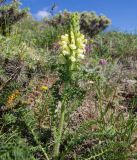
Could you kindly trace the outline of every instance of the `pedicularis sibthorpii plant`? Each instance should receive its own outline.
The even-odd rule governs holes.
[[[103,39],[102,37],[101,42],[96,38],[94,42],[98,48],[93,52],[92,57],[87,60],[85,56],[85,48],[87,41],[85,37],[80,31],[79,25],[85,27],[86,36],[90,33],[94,35],[92,29],[95,31],[97,27],[89,28],[92,23],[92,19],[85,24],[86,18],[90,15],[86,14],[80,16],[84,17],[80,20],[79,13],[71,13],[69,17],[69,26],[67,22],[65,28],[65,33],[60,31],[63,35],[61,36],[58,30],[53,30],[50,27],[43,30],[40,21],[33,25],[35,21],[28,20],[28,23],[33,22],[28,28],[20,32],[15,31],[8,37],[0,36],[1,47],[0,50],[1,55],[0,58],[2,62],[0,65],[0,150],[0,160],[10,160],[15,159],[24,160],[67,160],[71,159],[78,160],[99,160],[103,159],[110,160],[132,160],[137,159],[136,150],[136,141],[137,123],[135,109],[127,111],[120,109],[122,101],[119,97],[119,83],[121,76],[117,79],[114,75],[118,74],[118,66],[116,62],[112,63],[110,55],[106,54],[112,50],[106,48],[107,44],[102,43]],[[47,52],[51,49],[52,43],[55,39],[59,54],[52,55],[48,53],[45,54],[45,47]],[[54,79],[48,79],[52,71]],[[88,105],[82,103],[84,99]],[[84,120],[83,116],[87,117]]]
[[[64,74],[64,75],[60,77],[62,82],[64,85],[64,89],[65,89],[72,86],[71,85],[73,82],[73,73],[75,73],[79,70],[80,66],[81,59],[85,58],[84,57],[85,47],[87,41],[84,36],[84,35],[80,33],[79,22],[79,15],[76,13],[75,13],[71,15],[70,24],[70,25],[68,28],[68,33],[65,33],[67,34],[61,36],[60,47],[61,55],[60,53],[59,59],[60,57],[60,62],[63,67],[63,73],[60,73],[61,75]],[[62,134],[65,122],[66,110],[67,105],[66,104],[68,100],[68,95],[65,95],[61,101],[61,105],[60,120],[57,128],[55,128],[54,137],[55,137],[54,154],[54,158],[57,159],[59,158],[60,150],[60,146],[62,138]]]
[[[102,75],[108,71],[105,66],[95,68],[92,72],[84,67],[83,67],[82,63],[82,59],[84,59],[85,46],[87,42],[83,34],[80,33],[79,28],[79,17],[77,13],[71,14],[70,24],[68,28],[68,32],[66,34],[62,35],[59,44],[60,44],[59,67],[59,78],[56,82],[51,89],[52,94],[49,105],[51,118],[53,137],[53,159],[60,159],[62,160],[70,158],[77,159],[83,159],[87,160],[94,159],[126,159],[133,156],[130,153],[130,149],[131,145],[136,139],[133,134],[136,129],[136,125],[135,118],[132,113],[128,113],[128,118],[124,117],[124,113],[119,113],[115,112],[115,109],[111,108],[111,98],[114,102],[114,95],[113,95],[116,91],[112,89],[109,85],[105,75]],[[84,80],[88,80],[92,79],[95,84],[91,87],[96,93],[96,100],[97,114],[96,119],[91,119],[81,124],[79,128],[71,129],[70,117],[75,110],[81,105],[86,94],[88,90],[85,84],[83,88],[79,85],[79,81]],[[81,151],[75,155],[75,151],[77,152],[78,148],[83,146],[87,141],[87,145],[85,151]],[[120,154],[119,150],[123,150]],[[106,100],[108,102],[106,105]],[[87,147],[89,145],[91,147]]]

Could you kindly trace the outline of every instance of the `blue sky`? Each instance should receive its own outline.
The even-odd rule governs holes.
[[[22,4],[22,7],[29,7],[32,14],[34,16],[38,18],[44,17],[45,16],[49,16],[49,12],[50,8],[53,3],[56,3],[58,7],[56,8],[56,12],[66,9],[70,11],[93,11],[97,13],[98,15],[102,14],[107,16],[107,17],[111,19],[112,23],[111,28],[117,29],[121,31],[135,32],[137,29],[137,0],[21,0]]]

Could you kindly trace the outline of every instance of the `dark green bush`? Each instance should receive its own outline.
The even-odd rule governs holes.
[[[1,34],[5,36],[11,32],[11,27],[20,20],[27,15],[27,11],[26,9],[24,10],[20,10],[19,7],[19,3],[16,1],[14,1],[10,4],[4,4],[0,6],[0,30]]]
[[[80,17],[80,28],[83,33],[90,37],[93,37],[102,31],[107,28],[110,23],[110,21],[107,17],[103,16],[97,16],[95,13],[91,12],[81,12],[83,13],[79,13]],[[70,19],[70,17],[71,13],[66,11],[63,12],[58,14],[52,18],[47,20],[45,20],[45,23],[50,25],[51,26],[55,26],[56,28],[63,27],[65,31],[66,30],[68,25],[69,25]]]

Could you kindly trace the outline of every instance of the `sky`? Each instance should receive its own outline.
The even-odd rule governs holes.
[[[136,33],[137,31],[137,0],[21,0],[22,5],[22,9],[23,7],[27,7],[29,8],[31,13],[35,18],[39,19],[50,16],[50,12],[49,12],[52,5],[53,4],[55,3],[57,6],[55,12],[56,13],[65,9],[66,9],[69,11],[79,11],[77,12],[86,11],[93,11],[97,13],[97,15],[104,15],[111,19],[111,26],[108,28],[113,29],[114,29],[125,32]]]

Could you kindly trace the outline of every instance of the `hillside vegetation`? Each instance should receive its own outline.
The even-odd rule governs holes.
[[[27,9],[20,10],[20,5],[16,0],[10,3],[0,0],[0,160],[137,160],[137,35],[115,31],[103,32],[111,22],[106,16],[99,16],[91,12],[73,13],[65,11],[49,18],[37,21],[29,14]]]

